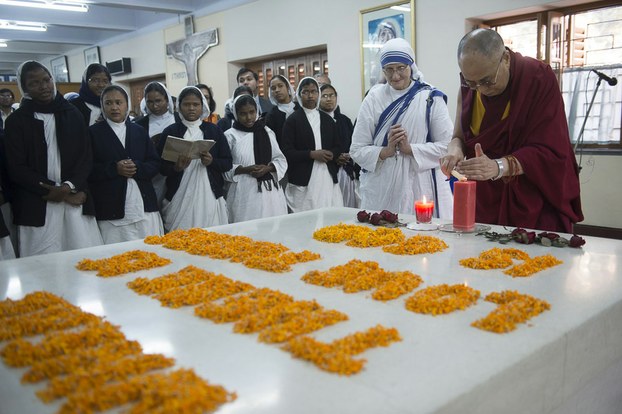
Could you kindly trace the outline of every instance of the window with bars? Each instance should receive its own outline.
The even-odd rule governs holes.
[[[565,104],[571,139],[575,145],[587,148],[612,149],[622,149],[622,84],[611,85],[604,81],[600,82],[595,70],[622,81],[622,7],[619,2],[607,1],[568,8],[483,22],[483,25],[497,30],[509,48],[524,55],[539,59],[549,64],[557,74]],[[588,108],[592,102],[592,107],[587,117]],[[581,136],[581,130],[584,123],[585,126]]]

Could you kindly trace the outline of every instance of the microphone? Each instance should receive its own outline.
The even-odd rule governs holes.
[[[606,75],[605,74],[594,69],[592,69],[592,72],[596,73],[599,78],[606,81],[610,86],[614,86],[617,84],[617,80],[614,76],[613,78]]]

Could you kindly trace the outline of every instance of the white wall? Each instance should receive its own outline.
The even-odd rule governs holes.
[[[360,42],[359,11],[391,2],[387,0],[317,0],[311,3],[301,0],[259,0],[252,3],[207,16],[195,18],[195,31],[201,31],[210,28],[218,27],[220,45],[211,48],[199,61],[199,80],[212,86],[221,115],[224,103],[236,86],[235,75],[240,61],[250,60],[289,51],[326,44],[330,68],[330,76],[339,93],[341,110],[352,118],[356,117],[361,98]],[[455,97],[458,90],[458,68],[455,55],[458,42],[474,21],[485,18],[501,17],[505,14],[540,10],[573,3],[577,0],[554,1],[534,0],[416,0],[416,46],[417,63],[424,74],[426,80],[445,92],[449,98],[450,114],[455,112]],[[101,48],[102,61],[132,57],[132,74],[114,80],[146,77],[165,73],[170,91],[175,94],[186,84],[181,63],[165,56],[165,43],[183,38],[183,25],[177,25],[161,31]],[[593,166],[588,179],[585,167],[581,175],[585,224],[622,228],[622,197],[621,192],[601,188],[621,159],[614,156],[592,156]],[[83,59],[81,55],[69,57],[71,81],[78,81],[84,68]]]

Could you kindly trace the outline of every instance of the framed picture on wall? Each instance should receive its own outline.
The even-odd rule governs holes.
[[[56,82],[69,82],[69,74],[68,72],[66,56],[61,56],[51,60],[50,65],[51,63],[51,70]]]
[[[87,66],[93,63],[100,63],[99,49],[98,46],[94,46],[84,50],[84,55],[85,65]]]
[[[409,0],[387,4],[368,9],[361,10],[360,14],[362,89],[363,96],[374,84],[385,81],[380,64],[380,49],[385,42],[394,38],[403,38],[409,41],[415,52],[415,0]]]

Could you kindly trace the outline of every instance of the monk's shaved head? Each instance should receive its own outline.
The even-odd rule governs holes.
[[[464,36],[459,43],[457,55],[459,62],[466,56],[478,55],[482,55],[488,58],[498,58],[504,50],[504,43],[502,38],[496,31],[489,29],[475,29]]]

